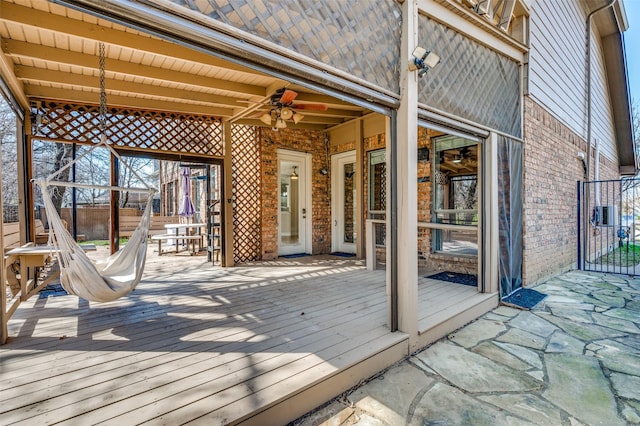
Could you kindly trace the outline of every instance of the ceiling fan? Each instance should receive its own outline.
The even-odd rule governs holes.
[[[286,120],[291,120],[297,125],[305,116],[296,110],[306,110],[327,111],[327,105],[323,104],[294,104],[294,100],[299,94],[291,89],[282,88],[275,92],[271,97],[269,102],[272,108],[268,113],[264,113],[260,118],[263,123],[270,125],[275,129],[287,128]]]

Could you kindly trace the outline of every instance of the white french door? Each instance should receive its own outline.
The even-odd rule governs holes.
[[[310,174],[311,168],[311,155],[294,151],[278,150],[279,200],[278,229],[278,255],[287,255],[305,253],[311,254],[311,226],[312,222],[311,209],[311,178]]]
[[[356,181],[360,178],[356,173],[356,155],[354,150],[349,152],[332,155],[332,252],[356,253],[357,232],[358,227],[357,206]]]

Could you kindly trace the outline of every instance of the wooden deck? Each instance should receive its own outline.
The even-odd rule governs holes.
[[[203,424],[285,424],[407,355],[409,338],[403,333],[390,333],[386,327],[385,271],[367,272],[362,261],[326,256],[264,262],[230,269],[214,268],[201,257],[163,256],[151,253],[142,284],[130,296],[111,303],[92,304],[71,296],[33,298],[21,305],[9,324],[10,341],[0,348],[0,416],[3,424],[48,424],[62,422],[77,424],[181,424],[194,421]],[[420,307],[433,312],[421,319],[421,327],[430,321],[439,328],[444,309],[470,305],[459,301],[475,299],[474,307],[487,298],[470,287],[421,279]]]

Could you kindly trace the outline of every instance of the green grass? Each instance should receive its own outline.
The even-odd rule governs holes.
[[[609,254],[602,256],[596,260],[596,263],[618,266],[633,266],[640,262],[640,245],[628,244],[624,243],[623,247],[618,247]]]

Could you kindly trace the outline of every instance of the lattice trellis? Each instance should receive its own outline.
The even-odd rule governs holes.
[[[502,55],[425,16],[419,15],[419,39],[421,44],[437,53],[442,59],[439,65],[420,80],[419,101],[442,110],[504,132],[517,137],[521,137],[520,76],[520,71],[517,63]]]
[[[107,139],[116,147],[123,149],[157,151],[175,153],[185,153],[219,157],[223,156],[222,126],[220,120],[214,117],[167,112],[149,111],[112,107],[107,109],[106,132]],[[89,144],[97,142],[101,136],[98,105],[72,104],[49,101],[33,102],[31,107],[32,121],[32,136],[37,139]]]
[[[255,127],[235,125],[232,128],[232,180],[234,200],[233,216],[234,236],[234,262],[243,262],[260,259],[261,242],[261,150]]]

